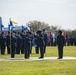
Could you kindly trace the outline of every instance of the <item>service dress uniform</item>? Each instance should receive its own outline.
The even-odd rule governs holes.
[[[28,35],[28,31],[25,36],[24,43],[24,57],[25,59],[29,59],[30,55],[30,39]]]
[[[22,36],[21,38],[20,33],[18,33],[17,39],[17,43],[16,54],[20,54],[21,47],[22,41]]]
[[[58,59],[62,59],[63,57],[63,48],[65,44],[65,40],[63,34],[62,36],[62,31],[59,31],[59,34],[57,38],[58,51],[58,57],[59,55]]]
[[[4,33],[2,33],[1,38],[1,54],[4,55],[5,54],[6,42],[6,38]]]
[[[10,54],[10,45],[9,47],[10,43],[10,33],[6,36],[6,40],[7,48],[7,54]]]
[[[44,38],[42,34],[41,35],[41,31],[37,31],[38,37],[38,44],[40,51],[40,57],[38,58],[44,58]]]
[[[12,33],[11,40],[10,49],[11,47],[11,58],[14,58],[15,57],[16,47],[16,39],[15,35],[12,35],[15,33]]]

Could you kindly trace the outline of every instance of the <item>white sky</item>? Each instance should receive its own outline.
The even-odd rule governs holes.
[[[27,22],[31,20],[34,20],[43,21],[49,24],[50,25],[58,25],[62,27],[64,29],[76,29],[76,0],[0,0],[0,15],[2,18],[3,23],[5,27],[8,26],[9,21],[9,17],[10,18],[15,21],[18,22],[19,25],[26,25]]]

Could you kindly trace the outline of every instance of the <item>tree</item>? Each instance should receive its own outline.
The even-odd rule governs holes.
[[[57,31],[61,29],[61,26],[55,25],[56,26],[52,25],[51,26],[51,31]]]
[[[28,25],[32,31],[36,31],[44,29],[46,29],[46,31],[50,31],[50,27],[47,23],[35,20],[34,21],[30,21],[27,23],[27,27]]]
[[[72,36],[75,37],[76,37],[76,30],[73,30],[72,32]]]

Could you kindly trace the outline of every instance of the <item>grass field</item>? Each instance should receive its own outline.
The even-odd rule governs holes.
[[[76,75],[76,60],[65,60],[67,61],[63,60],[45,60],[41,61],[0,61],[0,75]],[[76,57],[76,47],[74,46],[67,46],[69,47],[64,47],[64,56]],[[47,47],[47,51],[46,52],[45,57],[55,57],[53,56],[57,57],[58,56],[57,51],[57,47]],[[39,54],[35,54],[35,51],[33,47],[33,53],[32,51],[31,57],[39,57]],[[6,55],[0,55],[0,58],[10,58],[10,55],[4,54]],[[22,58],[25,56],[22,54],[18,55],[15,55],[16,58]]]

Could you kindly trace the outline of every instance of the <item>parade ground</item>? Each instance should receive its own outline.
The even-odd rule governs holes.
[[[31,54],[29,59],[24,59],[24,54],[15,55],[15,58],[11,58],[10,55],[7,54],[7,50],[5,54],[6,55],[0,55],[0,75],[76,75],[76,46],[68,46],[64,47],[64,54],[63,59],[56,59],[58,58],[57,47],[52,47],[48,46],[47,49],[46,54],[45,52],[45,57],[41,59],[39,59],[40,54],[36,54],[35,51],[34,46],[33,49],[32,54]]]

